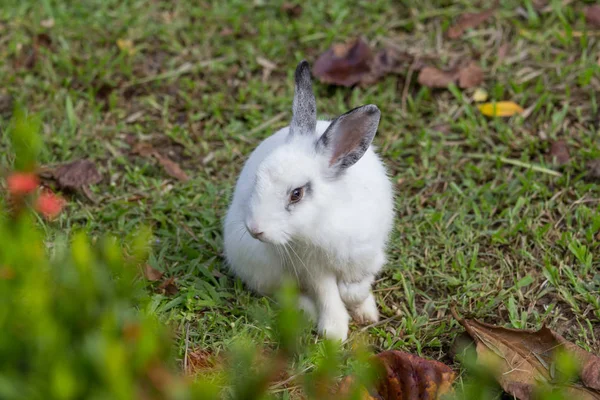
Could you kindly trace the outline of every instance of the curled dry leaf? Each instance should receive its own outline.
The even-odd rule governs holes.
[[[62,189],[71,190],[76,190],[86,186],[100,183],[102,179],[102,175],[98,171],[95,164],[91,161],[86,159],[81,159],[60,166],[50,173]]]
[[[323,82],[326,83],[349,87],[359,83],[364,75],[370,72],[373,55],[369,46],[361,37],[354,40],[343,44],[335,44],[318,58],[315,62],[312,69],[313,75]]]
[[[551,145],[550,152],[549,156],[550,160],[560,166],[567,164],[570,160],[570,156],[569,151],[567,144],[564,140],[556,140]]]
[[[588,6],[584,8],[583,13],[584,11],[585,18],[588,24],[597,28],[600,28],[600,5],[591,5],[593,6]]]
[[[523,108],[517,104],[511,101],[500,101],[502,102],[489,103],[485,103],[477,106],[481,113],[486,116],[493,117],[507,117],[512,116],[516,114],[520,114],[524,112]]]
[[[447,34],[450,39],[455,39],[459,38],[463,34],[465,30],[473,28],[484,22],[494,14],[496,10],[496,5],[495,7],[476,13],[468,13],[462,14],[454,25],[449,28]]]
[[[454,372],[446,365],[438,361],[424,359],[415,355],[399,351],[392,350],[383,352],[374,357],[376,362],[381,368],[379,379],[374,388],[362,390],[362,398],[366,400],[384,399],[389,400],[410,400],[414,399],[425,400],[439,399],[443,395],[452,391],[452,384],[456,376]],[[354,378],[350,376],[341,381],[338,394],[347,395],[354,382]]]
[[[468,334],[474,340],[478,365],[489,370],[506,392],[521,400],[531,400],[539,384],[540,380],[549,383],[553,381],[556,365],[553,358],[560,350],[571,354],[576,361],[580,363],[580,376],[583,386],[575,383],[562,386],[569,398],[585,400],[600,400],[600,358],[568,342],[564,338],[545,327],[537,331],[510,329],[491,325],[474,320],[465,320],[457,318]]]

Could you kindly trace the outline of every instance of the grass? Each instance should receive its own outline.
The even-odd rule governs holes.
[[[431,90],[418,85],[415,74],[390,76],[370,87],[349,89],[315,84],[319,116],[334,116],[360,104],[376,103],[383,113],[376,141],[397,185],[397,216],[387,267],[375,286],[383,322],[364,331],[375,350],[401,349],[452,363],[448,354],[452,340],[462,330],[448,311],[453,304],[459,312],[494,324],[533,329],[545,324],[592,352],[600,353],[600,187],[587,177],[587,162],[600,157],[597,95],[600,85],[598,30],[590,30],[580,12],[584,2],[552,1],[539,12],[531,2],[504,0],[494,17],[457,40],[449,41],[442,34],[461,13],[478,11],[482,2],[429,0],[333,2],[304,4],[301,16],[287,15],[280,1],[227,1],[95,0],[86,2],[10,0],[0,11],[0,166],[12,163],[5,133],[12,102],[20,102],[42,118],[45,144],[42,162],[49,165],[84,157],[97,163],[105,179],[91,190],[97,202],[72,194],[68,209],[59,220],[44,227],[50,236],[85,229],[97,236],[110,234],[123,239],[144,224],[152,226],[155,240],[149,264],[176,280],[178,291],[171,295],[149,287],[153,309],[176,330],[182,360],[186,347],[218,352],[229,347],[235,337],[247,336],[259,343],[273,343],[272,300],[250,294],[226,272],[222,259],[221,224],[236,176],[249,152],[263,139],[288,123],[291,116],[292,76],[295,65],[304,57],[312,62],[332,44],[361,34],[377,48],[393,43],[442,67],[462,58],[476,58],[486,73],[484,85],[492,100],[512,100],[526,108],[526,116],[491,120],[481,115],[471,101],[472,90]],[[173,180],[152,160],[132,154],[136,142],[148,142],[181,165],[192,179],[184,183]],[[547,160],[551,142],[563,138],[570,148],[571,161],[560,170]],[[260,57],[277,64],[271,74],[265,76]],[[133,41],[133,51],[116,46],[119,38]],[[299,360],[299,371],[311,366],[313,358]],[[363,330],[354,326],[351,341]],[[502,46],[508,45],[508,55],[500,57]],[[38,43],[35,57],[31,57],[34,40]]]

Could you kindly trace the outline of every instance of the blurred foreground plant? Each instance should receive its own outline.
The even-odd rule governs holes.
[[[9,130],[15,153],[15,172],[7,177],[0,207],[0,399],[62,399],[205,398],[211,388],[205,385],[191,385],[175,373],[174,358],[167,329],[154,316],[144,312],[145,292],[136,277],[138,264],[145,258],[149,236],[143,229],[132,239],[125,256],[115,239],[103,239],[92,245],[84,233],[76,233],[70,242],[63,238],[53,242],[51,254],[45,244],[45,239],[36,225],[34,209],[50,219],[61,211],[63,201],[49,191],[39,191],[34,162],[41,147],[37,133],[38,123],[18,109]]]

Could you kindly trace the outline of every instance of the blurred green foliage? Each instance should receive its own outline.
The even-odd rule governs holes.
[[[229,351],[222,368],[215,373],[188,378],[179,373],[169,329],[149,309],[147,291],[138,271],[146,261],[151,241],[151,232],[141,228],[122,244],[112,237],[91,242],[84,231],[46,243],[33,212],[26,206],[28,198],[17,197],[0,203],[0,380],[0,399],[215,399],[219,398],[246,399],[268,399],[278,397],[273,382],[302,382],[304,395],[309,399],[341,398],[335,392],[335,384],[342,375],[352,373],[355,378],[346,398],[360,400],[362,388],[370,386],[378,375],[366,346],[353,342],[353,351],[346,351],[337,343],[328,341],[302,342],[310,325],[297,307],[298,293],[294,284],[286,284],[277,295],[279,311],[273,323],[279,348],[265,355],[264,349],[248,340],[239,339]],[[14,167],[20,171],[33,171],[41,146],[37,131],[40,127],[38,120],[17,109],[10,131],[15,157]],[[478,367],[473,349],[468,347],[458,356],[469,376],[458,386],[453,398],[479,400],[500,398],[502,392],[492,376]],[[555,388],[572,382],[576,373],[575,363],[565,354],[556,359],[556,382],[540,388],[539,397],[546,399],[563,399]],[[314,360],[312,371],[293,371],[294,362],[308,353]]]

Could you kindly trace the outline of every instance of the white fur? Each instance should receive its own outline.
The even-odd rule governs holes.
[[[386,262],[386,243],[393,224],[393,189],[383,164],[371,146],[359,161],[337,177],[332,177],[328,158],[315,150],[315,142],[329,126],[330,121],[318,121],[315,135],[294,135],[288,137],[289,127],[283,128],[262,142],[249,157],[237,182],[232,201],[225,220],[224,235],[225,254],[231,271],[258,293],[269,294],[279,287],[285,277],[295,278],[303,293],[299,306],[318,321],[318,331],[329,338],[346,340],[348,332],[349,311],[358,322],[376,322],[378,317],[377,306],[370,290],[374,277]],[[312,190],[299,202],[286,209],[288,190],[305,185],[310,180]],[[252,238],[246,229],[246,225],[255,227],[264,233],[262,239],[268,243]]]

